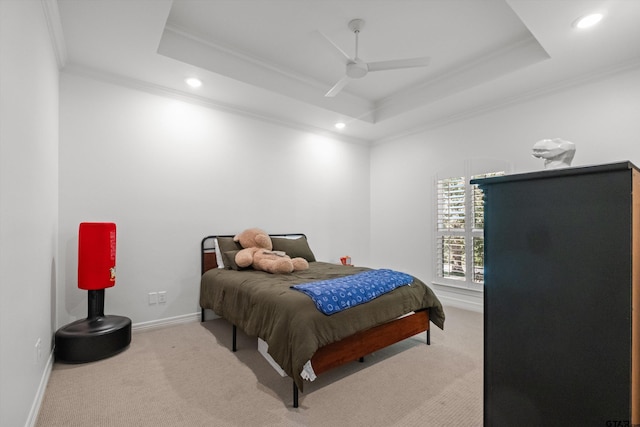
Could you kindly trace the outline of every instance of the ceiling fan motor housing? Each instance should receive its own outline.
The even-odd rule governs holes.
[[[346,69],[346,74],[351,78],[361,78],[365,76],[368,72],[368,67],[365,62],[361,60],[359,62],[356,58],[356,62],[351,62],[347,64]]]

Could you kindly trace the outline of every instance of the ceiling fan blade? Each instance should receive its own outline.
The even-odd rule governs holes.
[[[325,97],[335,97],[346,85],[349,81],[351,79],[347,76],[345,76],[335,84],[325,95]]]
[[[334,54],[344,63],[353,62],[353,59],[343,50],[327,36],[323,33],[317,29],[316,33],[321,36],[324,41],[328,42],[330,46],[332,46]]]
[[[374,62],[367,62],[368,71],[377,71],[398,69],[405,68],[423,67],[429,65],[430,61],[430,57],[421,57],[417,58],[403,59],[397,60],[393,60]]]

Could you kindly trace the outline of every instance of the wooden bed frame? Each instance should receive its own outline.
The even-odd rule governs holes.
[[[415,335],[426,331],[426,344],[430,346],[430,333],[429,310],[424,309],[389,322],[355,334],[333,343],[324,346],[318,349],[311,359],[311,363],[315,374],[319,375],[331,369],[356,360],[363,361],[365,356],[388,346],[404,340]],[[214,247],[207,246],[207,242],[219,237],[233,237],[221,235],[217,236],[211,235],[204,238],[201,243],[201,274],[218,266]],[[298,386],[293,381],[293,407],[298,408]],[[236,352],[236,339],[237,327],[233,324],[232,339],[232,351]],[[272,234],[271,237],[287,236],[291,235],[304,236],[304,234],[298,233],[296,234]],[[201,307],[201,321],[205,322],[205,309]]]

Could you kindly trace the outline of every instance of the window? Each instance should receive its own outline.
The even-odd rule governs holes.
[[[436,201],[435,258],[435,276],[434,281],[441,284],[473,289],[482,290],[484,282],[484,207],[483,194],[477,185],[468,184],[471,179],[481,178],[504,175],[504,171],[479,173],[473,174],[469,161],[464,168],[467,173],[462,176],[450,176],[436,179],[435,197]]]

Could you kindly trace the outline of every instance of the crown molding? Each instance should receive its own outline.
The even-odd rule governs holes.
[[[58,69],[61,69],[65,67],[68,58],[65,40],[57,0],[41,0],[42,6],[53,47],[56,58]]]
[[[529,91],[513,96],[502,98],[475,108],[466,109],[453,114],[427,121],[418,126],[377,139],[365,139],[346,136],[323,129],[259,112],[239,107],[163,86],[132,78],[74,64],[69,64],[64,68],[64,72],[115,84],[157,95],[171,98],[217,110],[286,127],[293,129],[360,145],[370,146],[381,145],[447,125],[511,106],[527,102],[540,97],[547,96],[640,68],[640,59],[635,58],[625,62],[576,77],[572,77],[544,87]]]
[[[365,139],[347,136],[313,126],[271,115],[258,111],[242,108],[231,104],[218,102],[212,99],[145,81],[76,64],[67,64],[62,71],[67,74],[80,76],[129,88],[202,106],[208,108],[273,124],[338,140],[359,145],[370,146],[373,141]]]
[[[308,85],[313,88],[321,91],[326,89],[327,84],[306,76],[286,70],[264,59],[219,43],[215,43],[200,35],[190,30],[186,29],[174,24],[166,24],[165,31],[176,34],[184,38],[206,46],[212,50],[221,52],[258,67],[262,69],[271,71],[304,84]]]
[[[640,59],[634,57],[633,59],[608,67],[559,81],[553,84],[512,96],[502,98],[490,103],[484,104],[478,107],[465,110],[426,122],[419,126],[372,141],[373,146],[380,145],[427,131],[494,111],[520,104],[545,96],[551,95],[588,84],[630,71],[640,67]]]

